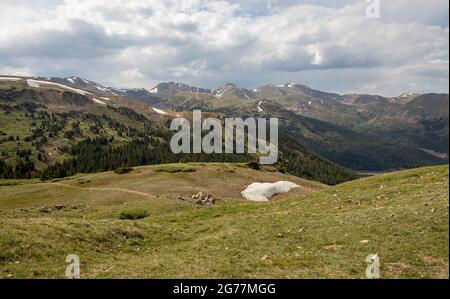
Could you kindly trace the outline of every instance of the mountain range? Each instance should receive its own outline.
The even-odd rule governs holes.
[[[304,85],[291,83],[275,85],[269,84],[251,90],[229,83],[214,89],[195,87],[182,83],[169,82],[161,83],[149,90],[143,88],[125,89],[107,87],[92,81],[74,76],[65,78],[53,77],[22,77],[0,76],[0,107],[4,114],[0,120],[1,149],[5,155],[0,160],[3,164],[15,167],[33,163],[32,173],[43,170],[77,156],[77,149],[87,139],[106,138],[112,148],[129,145],[140,140],[157,147],[169,137],[168,120],[181,115],[188,117],[193,109],[200,109],[208,115],[232,116],[245,118],[249,116],[276,117],[280,118],[281,149],[280,168],[294,174],[332,184],[354,178],[355,174],[350,169],[358,171],[385,171],[448,163],[448,116],[449,94],[420,94],[407,93],[394,97],[359,94],[342,95],[313,89]],[[161,157],[145,157],[153,162],[177,159],[162,150]],[[144,157],[140,156],[131,164],[142,164]],[[132,162],[120,160],[123,165]],[[144,138],[146,134],[151,134],[152,138]],[[293,162],[303,159],[303,164]],[[23,148],[30,152],[21,153]],[[104,164],[103,168],[113,166]]]

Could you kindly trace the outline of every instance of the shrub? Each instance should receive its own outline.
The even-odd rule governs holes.
[[[133,220],[142,219],[148,216],[148,214],[147,210],[143,209],[139,209],[135,208],[137,209],[130,209],[122,211],[119,214],[119,219],[126,220]]]
[[[252,161],[247,163],[247,167],[255,170],[260,170],[261,168],[260,164],[259,163],[255,161]]]
[[[116,169],[115,168],[114,173],[119,174],[125,174],[130,172],[134,169],[131,167],[120,167]]]

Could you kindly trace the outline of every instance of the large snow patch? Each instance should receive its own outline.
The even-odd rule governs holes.
[[[11,77],[0,77],[0,81],[18,81],[22,80],[21,78]]]
[[[104,102],[98,99],[94,98],[92,99],[95,103],[106,106],[107,104]]]
[[[279,181],[274,183],[253,183],[248,186],[245,190],[241,192],[242,196],[248,200],[255,201],[268,201],[273,195],[284,192],[287,192],[294,188],[299,188],[300,186],[294,183],[287,181]]]
[[[168,113],[164,111],[157,108],[154,108],[153,106],[153,110],[157,113],[163,115],[167,115]]]
[[[64,89],[83,95],[91,94],[91,93],[86,91],[70,87],[66,85],[61,84],[47,81],[44,81],[32,79],[27,79],[26,81],[27,83],[30,87],[39,88],[41,87],[41,85],[47,86],[56,87]]]

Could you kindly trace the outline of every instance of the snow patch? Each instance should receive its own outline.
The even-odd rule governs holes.
[[[111,99],[107,97],[102,97],[100,98],[107,101],[111,101]]]
[[[152,89],[148,92],[155,94],[156,93],[158,93],[158,88],[156,87]]]
[[[294,183],[287,181],[280,181],[273,183],[260,183],[256,182],[249,185],[245,190],[240,193],[245,199],[253,201],[268,201],[273,195],[284,192],[288,192],[294,188],[300,188],[300,186]]]
[[[92,94],[86,91],[70,87],[66,85],[61,84],[52,82],[38,80],[32,79],[27,79],[26,81],[27,83],[30,87],[39,88],[43,85],[45,86],[45,85],[53,87],[56,87],[64,89],[83,95]]]
[[[153,106],[153,110],[157,113],[163,115],[167,115],[168,113],[162,110],[158,109],[154,107]]]
[[[105,92],[109,91],[109,90],[105,88],[98,85],[95,85],[94,87],[99,90]]]
[[[22,80],[21,78],[11,77],[0,77],[0,81],[18,81]]]
[[[104,102],[98,99],[94,98],[92,99],[95,103],[105,106],[108,105]]]
[[[73,84],[75,84],[75,81],[71,78],[67,78],[67,82],[68,81]]]
[[[244,90],[243,92],[247,99],[251,99],[250,98]]]
[[[258,112],[260,113],[264,111],[261,107],[262,103],[264,102],[260,101],[259,100],[257,107]]]
[[[218,92],[215,96],[219,98],[222,98],[225,91],[223,90],[222,90]]]

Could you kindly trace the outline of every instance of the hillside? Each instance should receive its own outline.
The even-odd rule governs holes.
[[[394,133],[398,136],[404,136],[405,142],[401,142],[397,139],[388,137],[389,127],[382,127],[383,122],[379,120],[380,128],[374,133],[332,123],[333,115],[326,121],[308,116],[304,113],[290,109],[278,100],[225,99],[217,99],[204,94],[184,95],[179,94],[161,99],[157,105],[163,109],[168,109],[181,112],[196,109],[213,113],[220,113],[227,116],[238,117],[275,117],[280,119],[280,132],[287,135],[297,143],[317,153],[321,156],[333,162],[351,169],[360,170],[380,171],[396,169],[414,168],[420,166],[445,164],[448,160],[446,154],[440,155],[425,149],[425,145],[420,146],[411,142],[416,138],[425,137],[433,142],[428,142],[428,146],[435,144],[443,145],[445,140],[445,119],[443,120],[444,126],[439,133],[436,127],[425,132],[418,130],[414,131],[411,126],[408,130],[409,134]],[[361,116],[349,106],[329,101],[324,103],[322,111],[327,111],[327,115],[334,114],[332,106],[339,110],[340,118],[357,125]],[[390,118],[395,120],[395,110]],[[432,138],[437,135],[442,138]]]
[[[0,277],[64,277],[65,256],[70,253],[79,254],[82,264],[81,277],[162,277],[243,278],[364,278],[366,266],[365,259],[368,254],[379,254],[381,264],[381,276],[385,278],[448,278],[449,234],[448,195],[448,166],[421,168],[362,179],[332,187],[328,187],[264,170],[258,171],[229,164],[195,164],[191,165],[174,165],[158,171],[162,166],[139,167],[127,174],[118,175],[111,172],[79,176],[47,183],[32,181],[0,181]],[[292,180],[304,187],[264,204],[240,200],[238,191],[254,180],[274,181],[281,179]],[[218,198],[217,204],[212,206],[197,205],[191,201],[177,199],[181,195],[188,195],[199,191],[209,192]],[[147,209],[149,216],[140,220],[119,220],[118,213],[131,208]]]
[[[299,91],[299,85],[284,85],[283,87],[269,86],[260,87],[260,97],[273,100],[296,114],[331,124],[356,133],[360,133],[370,138],[396,145],[400,145],[415,151],[420,150],[414,155],[421,155],[426,159],[432,160],[432,157],[426,158],[427,154],[448,160],[449,102],[449,94],[406,94],[393,98],[371,95],[352,94],[343,96],[317,91],[304,87]],[[284,91],[277,93],[272,90]],[[306,93],[302,90],[311,91]]]

